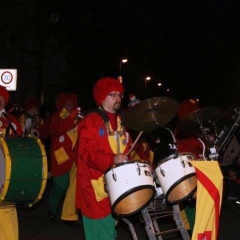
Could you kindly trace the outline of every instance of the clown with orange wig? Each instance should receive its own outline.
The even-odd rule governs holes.
[[[117,79],[108,77],[99,79],[94,86],[93,91],[94,99],[98,107],[97,111],[93,111],[87,114],[81,123],[79,131],[79,138],[77,170],[77,195],[76,202],[77,206],[81,211],[83,220],[85,236],[85,240],[95,240],[100,239],[109,240],[113,240],[117,238],[115,220],[111,214],[111,209],[110,200],[108,194],[105,190],[104,183],[104,174],[108,170],[115,164],[128,160],[127,154],[130,148],[132,141],[122,122],[122,114],[120,110],[124,89],[122,85]]]
[[[22,126],[22,128],[24,135],[38,139],[39,138],[44,144],[44,142],[49,136],[49,130],[48,125],[43,117],[41,116],[40,111],[40,104],[38,100],[34,97],[30,97],[26,100],[25,105],[25,111],[19,118],[19,120]]]
[[[63,199],[65,199],[63,205],[61,219],[66,223],[75,225],[78,220],[78,214],[75,207],[75,195],[76,173],[76,166],[75,164],[77,156],[75,152],[75,148],[78,137],[77,127],[80,120],[80,112],[79,112],[77,95],[73,93],[61,93],[57,99],[56,103],[57,111],[50,116],[49,127],[51,136],[50,163],[50,169],[53,180],[52,188],[49,197],[49,218],[51,221],[55,221],[60,206]]]

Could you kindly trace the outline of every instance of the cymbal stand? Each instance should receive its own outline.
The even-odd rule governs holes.
[[[172,131],[168,128],[166,128],[168,132],[169,131],[172,137],[172,141],[173,139],[172,144],[168,144],[171,150],[173,150],[173,153],[177,155],[178,154],[177,149],[177,142],[175,137]]]
[[[130,222],[127,218],[122,218],[123,221],[129,226],[132,236],[134,240],[138,240],[138,238],[135,230],[132,223],[131,224],[131,220]]]

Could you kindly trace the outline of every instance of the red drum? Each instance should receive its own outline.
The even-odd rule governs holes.
[[[155,194],[155,188],[152,174],[152,170],[150,166],[147,162],[143,161],[128,161],[118,164],[114,165],[105,175],[106,186],[109,196],[113,212],[117,215],[123,216],[127,216],[133,214],[142,209],[150,203]]]

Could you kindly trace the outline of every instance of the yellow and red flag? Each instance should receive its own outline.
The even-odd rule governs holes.
[[[220,213],[222,200],[223,180],[223,176],[221,170],[217,161],[191,161],[192,165],[195,167],[197,179],[197,184],[196,209],[195,222],[192,236],[192,240],[216,240],[217,238],[219,222]]]

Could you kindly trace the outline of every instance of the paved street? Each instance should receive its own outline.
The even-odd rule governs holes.
[[[48,217],[47,198],[47,194],[48,190],[47,188],[46,193],[41,201],[31,208],[24,208],[18,207],[19,226],[20,236],[20,240],[84,240],[83,227],[80,225],[76,227],[69,226],[63,223],[58,219],[56,223],[49,222]],[[222,206],[219,231],[219,236],[218,240],[239,240],[240,232],[240,213],[236,212],[233,207],[233,200],[229,199],[227,203]],[[145,231],[143,221],[139,216],[141,214],[135,214],[137,215],[127,218],[132,223],[134,228],[137,235],[137,240],[147,240],[149,239]],[[118,225],[118,240],[129,240],[134,239],[127,224],[121,220]],[[163,240],[181,240],[182,238],[178,231],[174,233],[163,235]],[[160,230],[169,229],[167,228],[173,229],[173,222],[171,218],[169,219],[160,224]]]

